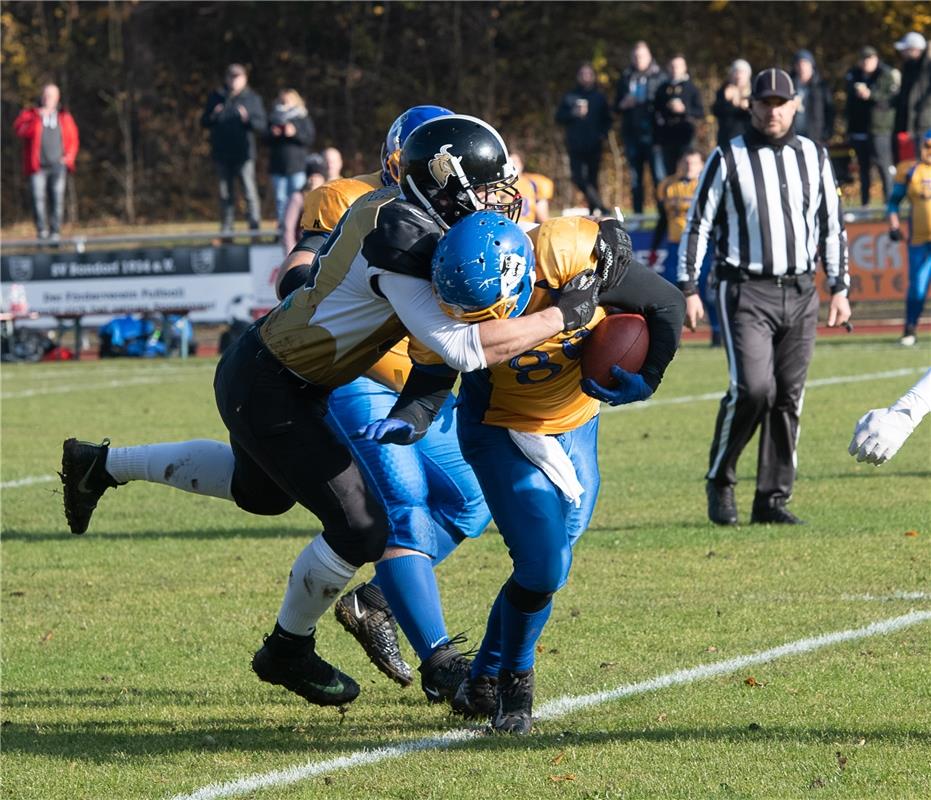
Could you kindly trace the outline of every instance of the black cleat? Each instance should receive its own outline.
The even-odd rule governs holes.
[[[261,680],[275,685],[279,685],[300,696],[310,703],[322,706],[338,706],[350,703],[358,696],[360,688],[356,681],[329,664],[316,653],[312,636],[308,648],[293,655],[285,655],[273,652],[268,643],[270,637],[265,637],[263,646],[252,658],[252,668]]]
[[[456,645],[464,643],[466,639],[465,634],[459,634],[437,648],[418,668],[421,674],[421,687],[428,701],[432,703],[439,703],[452,700],[463,680],[468,677],[471,667],[471,659],[459,652]]]
[[[718,485],[709,480],[706,484],[706,492],[708,500],[708,518],[717,525],[735,525],[739,522],[734,494],[734,487],[730,485]]]
[[[498,680],[496,676],[483,674],[475,678],[468,676],[461,682],[451,701],[453,711],[468,719],[488,719],[494,714],[496,706],[496,695]]]
[[[502,669],[499,673],[496,706],[491,722],[492,731],[522,735],[529,734],[532,727],[532,708],[534,685],[534,669],[521,672],[514,672]]]
[[[751,515],[751,523],[801,525],[806,524],[786,508],[784,504],[780,503],[774,503],[770,505],[760,505],[754,504]]]
[[[108,488],[116,488],[119,484],[106,470],[106,462],[110,439],[104,439],[100,445],[69,438],[63,442],[62,469],[59,475],[63,485],[64,506],[65,514],[70,529],[73,534],[83,534],[87,529],[92,515],[100,498]]]
[[[380,589],[370,584],[363,583],[342,596],[334,605],[334,613],[340,623],[361,645],[373,664],[385,675],[403,687],[411,685],[414,679],[411,667],[403,660],[399,647],[396,623],[392,612]]]

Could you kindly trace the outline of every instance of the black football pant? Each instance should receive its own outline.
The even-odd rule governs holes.
[[[317,516],[323,524],[324,541],[342,558],[357,567],[382,557],[390,525],[383,507],[367,488],[363,478],[348,449],[335,436],[325,422],[328,391],[302,381],[266,351],[254,326],[228,349],[217,367],[214,384],[217,406],[228,430],[235,459],[232,494],[238,506],[251,513],[271,515],[284,513],[297,502]]]
[[[607,211],[598,191],[598,181],[601,157],[601,148],[600,144],[588,150],[569,150],[571,178],[573,183],[584,195],[590,213]]]
[[[748,280],[718,279],[717,296],[723,342],[727,355],[730,381],[728,390],[720,405],[711,446],[708,479],[721,486],[735,484],[737,459],[759,426],[760,432],[755,505],[764,506],[786,502],[791,495],[797,467],[796,450],[804,386],[814,346],[818,313],[818,297],[812,276],[806,275],[798,277],[798,283],[780,285],[772,279]]]

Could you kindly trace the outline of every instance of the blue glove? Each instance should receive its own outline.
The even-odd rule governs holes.
[[[581,380],[581,387],[583,392],[596,399],[614,406],[645,400],[651,396],[653,391],[640,374],[628,372],[617,365],[611,367],[611,375],[618,383],[617,388],[605,388],[589,377]]]
[[[415,431],[413,425],[405,421],[390,417],[385,419],[379,420],[359,429],[352,435],[352,439],[364,439],[374,441],[383,444],[411,444],[415,439]]]

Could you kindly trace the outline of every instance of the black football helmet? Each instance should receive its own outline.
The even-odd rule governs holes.
[[[484,121],[466,115],[449,115],[430,120],[415,128],[403,143],[400,159],[400,186],[406,198],[421,205],[445,230],[466,215],[479,210],[491,210],[503,214],[516,221],[520,215],[521,197],[516,188],[517,172],[510,159],[506,145],[498,132]]]

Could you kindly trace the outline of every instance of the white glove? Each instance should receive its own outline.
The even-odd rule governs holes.
[[[915,429],[917,422],[907,409],[893,407],[888,409],[873,409],[866,413],[858,422],[848,449],[850,455],[856,456],[858,462],[866,462],[879,465],[892,458]]]

